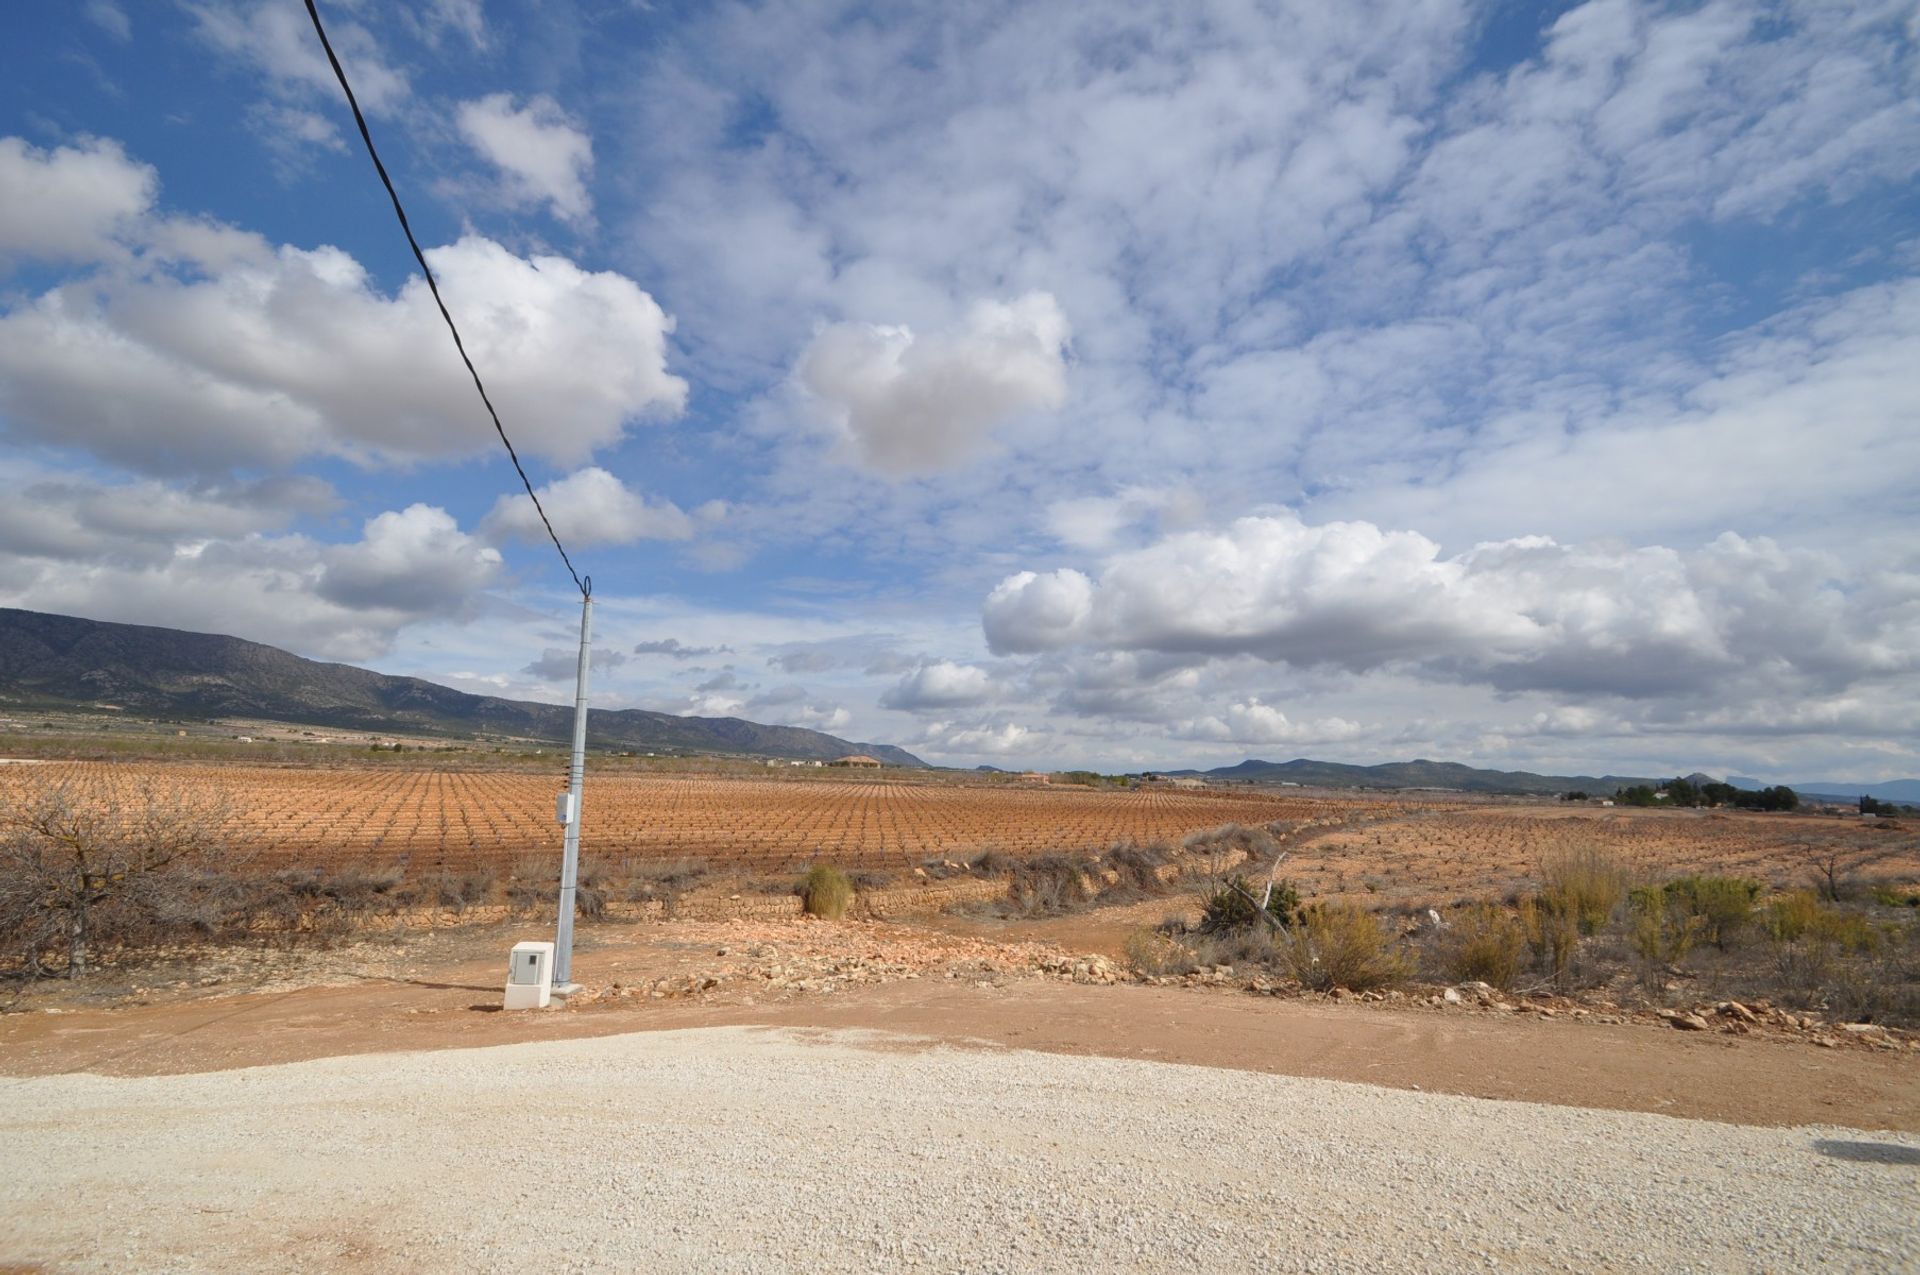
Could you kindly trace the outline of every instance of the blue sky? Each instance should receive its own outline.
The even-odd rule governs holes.
[[[448,297],[537,485],[599,598],[596,702],[810,725],[958,765],[1159,767],[1302,755],[1369,761],[1425,755],[1516,768],[1894,777],[1920,768],[1920,553],[1911,532],[1920,466],[1920,20],[1910,4],[1530,4],[670,5],[338,0],[321,6]],[[0,104],[0,470],[0,604],[222,632],[481,691],[564,699],[574,603],[427,300],[303,14],[294,0],[78,1],[16,17]]]

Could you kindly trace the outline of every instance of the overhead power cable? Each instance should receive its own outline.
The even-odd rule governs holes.
[[[376,148],[366,120],[344,70],[328,38],[314,0],[305,0],[306,7],[328,60],[346,98],[367,151],[388,194],[402,230],[472,381],[541,521],[567,569],[583,596],[591,596],[591,576],[583,578],[573,565],[538,498],[512,444],[438,288],[437,281],[410,226],[406,212]]]

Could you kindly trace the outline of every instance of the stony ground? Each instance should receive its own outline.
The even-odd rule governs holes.
[[[4,1081],[0,1160],[33,1169],[0,1178],[0,1264],[82,1271],[950,1270],[986,1271],[1901,1270],[1920,1265],[1920,1137],[1829,1128],[1756,1129],[1654,1116],[1500,1102],[1160,1063],[920,1046],[903,1036],[726,1028],[324,1060],[226,1072],[132,1079],[71,1075]]]

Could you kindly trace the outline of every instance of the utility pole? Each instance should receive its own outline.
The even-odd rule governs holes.
[[[553,994],[563,997],[578,989],[570,977],[578,872],[580,820],[583,791],[588,689],[590,665],[592,603],[590,577],[583,594],[576,697],[568,791],[559,798],[558,813],[564,826],[564,849],[559,894],[559,910],[553,971]]]

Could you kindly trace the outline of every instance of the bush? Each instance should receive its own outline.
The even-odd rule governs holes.
[[[815,865],[803,881],[800,893],[805,914],[835,920],[842,918],[853,900],[854,890],[851,881],[841,870],[827,865]]]
[[[1564,895],[1542,895],[1520,900],[1517,916],[1536,967],[1563,989],[1569,979],[1581,936],[1579,917],[1571,900]]]
[[[1620,864],[1596,848],[1582,847],[1556,853],[1544,862],[1541,869],[1542,899],[1558,913],[1571,916],[1577,923],[1580,934],[1590,936],[1605,927],[1625,896],[1629,885],[1629,875]]]
[[[1527,928],[1519,918],[1495,904],[1480,902],[1455,915],[1443,957],[1443,965],[1450,980],[1456,982],[1478,980],[1504,990],[1511,986],[1523,968],[1529,945]]]
[[[1683,902],[1672,896],[1662,887],[1650,886],[1633,889],[1630,899],[1631,920],[1629,937],[1634,950],[1651,970],[1654,966],[1674,963],[1683,960],[1705,933],[1706,923],[1703,917],[1689,911]]]
[[[1751,920],[1755,903],[1763,888],[1759,881],[1721,876],[1690,875],[1668,881],[1663,888],[1668,905],[1678,909],[1681,914],[1699,919],[1699,938],[1724,951],[1735,942]]]
[[[1080,857],[1061,854],[1049,854],[1011,861],[1008,900],[1021,915],[1050,914],[1072,910],[1092,901],[1099,893],[1093,877],[1094,865]]]
[[[1765,910],[1765,926],[1769,937],[1778,942],[1790,942],[1799,938],[1818,924],[1822,907],[1814,892],[1802,890],[1788,893],[1770,900]]]
[[[1306,910],[1282,943],[1282,951],[1292,976],[1309,989],[1323,991],[1339,988],[1361,991],[1390,987],[1406,981],[1415,967],[1408,954],[1394,947],[1375,915],[1351,904],[1325,904]]]
[[[1295,923],[1299,902],[1297,891],[1287,882],[1274,882],[1271,896],[1266,898],[1266,886],[1253,886],[1245,877],[1229,876],[1221,887],[1205,903],[1199,929],[1208,934],[1244,932],[1255,928],[1288,927]],[[1261,901],[1264,896],[1267,900],[1263,915]]]
[[[1216,876],[1229,865],[1228,861],[1236,850],[1244,855],[1246,862],[1257,862],[1274,857],[1280,849],[1273,833],[1264,827],[1253,827],[1234,823],[1190,834],[1182,843],[1183,850],[1190,856],[1206,859],[1208,875]]]
[[[1196,955],[1188,948],[1168,935],[1152,929],[1139,929],[1130,933],[1124,941],[1124,953],[1131,968],[1144,975],[1155,976],[1173,975],[1189,972],[1196,967]]]

